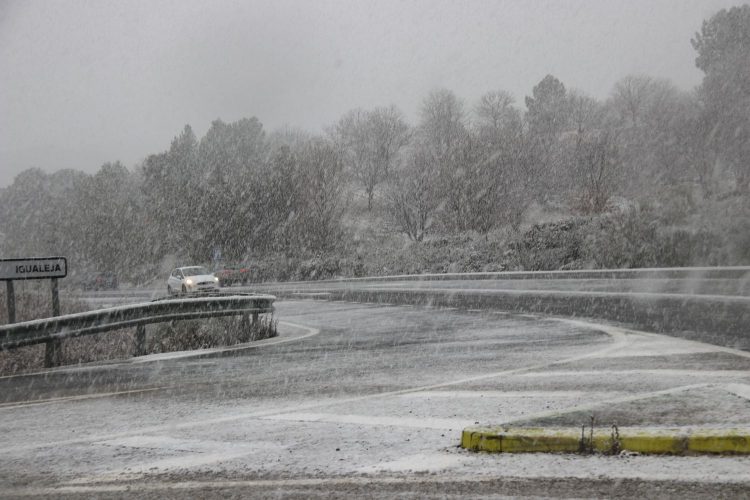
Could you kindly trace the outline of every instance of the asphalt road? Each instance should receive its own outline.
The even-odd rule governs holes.
[[[287,298],[343,299],[358,302],[434,305],[466,309],[501,310],[593,319],[597,321],[611,321],[648,331],[750,351],[750,267],[702,268],[488,273],[406,276],[290,283],[262,284],[237,289],[262,291]]]
[[[0,378],[0,497],[300,497],[433,497],[502,496],[613,497],[740,497],[750,491],[750,457],[687,457],[543,455],[485,455],[458,449],[461,429],[474,423],[579,426],[595,415],[598,425],[750,427],[750,353],[743,351],[596,323],[499,312],[303,300],[279,300],[276,315],[282,322],[280,337],[223,353],[148,356],[122,362],[60,369],[32,375]],[[98,294],[91,303],[139,299]]]

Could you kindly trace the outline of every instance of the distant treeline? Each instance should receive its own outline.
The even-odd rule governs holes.
[[[489,92],[469,105],[448,89],[433,90],[421,103],[418,123],[410,125],[396,107],[351,110],[329,127],[322,137],[291,129],[267,133],[256,117],[228,123],[216,119],[200,140],[187,125],[166,151],[152,155],[131,171],[118,162],[104,164],[95,176],[67,169],[49,175],[35,168],[19,174],[12,185],[0,192],[0,228],[3,256],[64,255],[80,268],[119,270],[126,273],[166,260],[208,262],[217,248],[226,260],[241,260],[248,255],[325,255],[338,250],[357,216],[380,225],[375,233],[401,233],[416,243],[431,235],[453,235],[469,231],[482,235],[499,228],[519,229],[532,205],[564,207],[571,214],[603,214],[618,205],[648,203],[657,210],[677,211],[676,221],[685,218],[705,204],[728,198],[747,200],[750,189],[750,5],[721,11],[705,22],[692,41],[697,54],[696,65],[706,76],[696,90],[682,91],[668,81],[641,75],[627,76],[616,83],[608,99],[601,101],[567,87],[551,74],[542,79],[525,99],[523,108],[503,89]]]

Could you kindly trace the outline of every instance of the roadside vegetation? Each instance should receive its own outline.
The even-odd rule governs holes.
[[[436,89],[425,96],[411,124],[395,106],[351,110],[318,135],[288,128],[267,133],[258,117],[245,118],[231,123],[215,120],[200,139],[187,124],[164,151],[154,153],[130,170],[118,162],[106,163],[94,176],[68,169],[51,174],[33,168],[18,175],[12,185],[0,192],[0,249],[3,255],[67,255],[72,276],[92,269],[116,272],[124,283],[160,283],[174,265],[193,264],[249,263],[255,280],[290,280],[405,273],[750,264],[750,41],[750,5],[720,11],[707,20],[691,40],[704,80],[697,89],[679,89],[669,81],[644,75],[626,75],[615,83],[607,99],[596,99],[568,86],[551,74],[541,79],[520,102],[503,89],[491,90],[472,103],[446,89]]]
[[[257,324],[243,325],[242,320],[234,317],[228,318],[211,318],[204,320],[194,320],[150,325],[147,330],[146,349],[147,354],[203,349],[225,346],[229,346],[278,336],[278,321],[274,319],[273,314],[261,315]]]
[[[277,336],[278,321],[274,319],[273,314],[260,315],[258,323],[245,325],[239,317],[228,317],[161,323],[147,326],[146,353],[150,354],[229,346]],[[135,327],[122,330],[62,340],[62,365],[72,365],[100,361],[132,358],[135,351]],[[41,283],[24,283],[22,290],[16,292],[17,321],[27,321],[51,316],[51,295]],[[45,345],[41,344],[0,352],[0,376],[9,375],[42,369],[44,365]],[[69,314],[89,309],[83,301],[67,299],[63,296],[61,300],[61,313]],[[5,293],[4,289],[0,293],[0,324],[8,324]]]

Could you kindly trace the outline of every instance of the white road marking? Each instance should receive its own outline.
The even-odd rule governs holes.
[[[664,390],[640,393],[580,405],[559,410],[545,411],[507,420],[499,422],[493,422],[493,425],[504,425],[516,422],[556,416],[574,412],[590,410],[605,405],[624,403],[668,395],[673,395],[695,389],[700,389],[709,387],[713,387],[713,384],[703,383],[697,384],[685,385]]]
[[[746,358],[750,358],[750,352],[732,348],[708,344],[698,341],[683,339],[678,339],[667,335],[644,332],[638,332],[638,334],[647,337],[654,338],[675,339],[686,345],[692,345],[698,348],[707,346],[714,352],[720,352],[727,353],[732,355]]]
[[[205,440],[181,439],[162,436],[143,435],[92,443],[92,445],[115,447],[125,447],[137,450],[147,450],[152,453],[173,454],[178,453],[178,456],[170,456],[149,461],[115,468],[105,469],[93,476],[79,477],[67,482],[68,485],[110,482],[140,479],[148,474],[162,473],[179,469],[193,468],[216,463],[229,461],[265,451],[266,450],[284,448],[276,443],[267,443],[255,441],[251,443],[245,443]],[[149,456],[142,452],[140,456]]]
[[[295,412],[270,415],[261,418],[266,420],[337,423],[371,426],[387,426],[428,429],[443,430],[457,430],[473,424],[474,420],[466,419],[452,419],[421,417],[393,417],[358,415],[347,414],[315,413]]]
[[[671,376],[680,377],[691,376],[700,378],[711,377],[726,377],[730,378],[745,377],[750,377],[750,373],[746,370],[700,370],[678,369],[645,369],[611,370],[604,368],[598,370],[579,370],[536,372],[523,373],[516,375],[517,377],[532,378],[586,377],[599,377],[611,375],[624,376],[632,375],[636,376],[648,374],[656,376]]]
[[[420,398],[424,399],[441,398],[453,399],[460,398],[468,398],[473,399],[477,398],[500,399],[545,399],[568,398],[593,397],[612,396],[613,391],[601,392],[593,391],[589,392],[585,391],[556,391],[552,390],[548,391],[505,391],[479,390],[473,391],[469,390],[463,391],[459,390],[451,391],[425,391],[412,393],[408,395],[400,396],[406,398]]]
[[[207,349],[202,349],[187,351],[181,351],[149,355],[131,359],[127,362],[134,363],[140,363],[165,360],[166,359],[176,359],[206,356],[211,354],[254,349],[275,345],[302,340],[319,334],[321,330],[293,323],[280,321],[278,325],[285,325],[305,330],[309,333],[300,336],[285,338],[273,338],[250,342],[232,346]]]
[[[698,341],[685,339],[664,334],[660,334],[624,329],[625,332],[632,335],[632,342],[629,348],[607,356],[608,357],[624,357],[669,355],[701,353],[725,353],[744,358],[750,358],[750,352],[737,349],[710,344]]]
[[[735,383],[733,384],[727,384],[723,386],[725,390],[737,396],[750,400],[750,384],[743,384]]]
[[[9,403],[4,403],[0,404],[0,410],[14,409],[45,404],[85,400],[135,394],[157,391],[170,388],[167,386],[160,387],[122,391],[102,393],[79,395],[38,400],[17,401]]]
[[[384,426],[407,427],[443,430],[461,429],[476,423],[471,419],[455,419],[369,416],[363,415],[348,415],[321,413],[292,412],[271,415],[260,418],[270,420],[309,422],[341,423],[372,426]],[[687,385],[658,391],[639,393],[616,397],[556,410],[551,410],[529,414],[493,423],[499,425],[503,425],[516,422],[561,415],[568,413],[593,409],[605,405],[618,404],[685,392],[690,390],[711,387],[708,383]],[[479,397],[480,393],[475,396]]]
[[[360,468],[357,472],[364,473],[393,472],[435,472],[457,467],[470,461],[470,457],[459,455],[436,452],[427,454],[423,453],[406,456],[393,461],[384,462]]]

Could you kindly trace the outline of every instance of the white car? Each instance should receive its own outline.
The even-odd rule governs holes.
[[[167,291],[169,295],[202,291],[211,291],[219,289],[219,279],[202,266],[190,266],[175,268],[171,273],[167,282]]]

